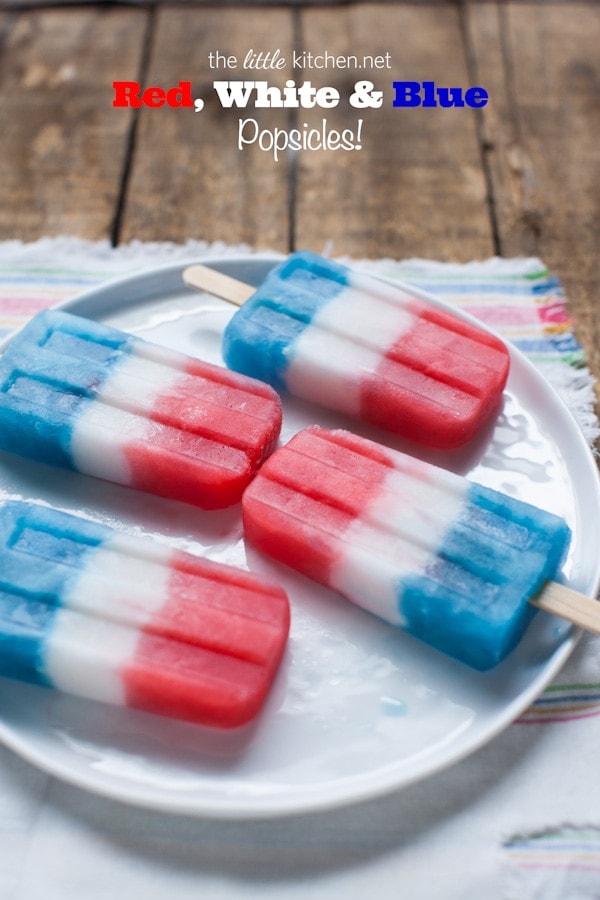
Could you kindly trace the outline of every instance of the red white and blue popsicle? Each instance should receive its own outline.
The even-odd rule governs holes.
[[[482,671],[503,659],[521,638],[534,610],[529,603],[548,579],[556,577],[570,542],[570,530],[562,518],[417,459],[340,430],[333,431],[312,427],[296,435],[287,445],[275,451],[246,490],[242,502],[246,537],[261,551],[338,592],[356,604],[415,635],[440,650]]]
[[[0,449],[206,508],[223,508],[238,502],[247,483],[277,441],[281,424],[281,403],[274,390],[267,385],[84,318],[53,309],[38,314],[12,340],[0,361]]]
[[[284,591],[261,577],[166,547],[153,540],[125,535],[103,525],[32,503],[9,501],[0,506],[0,675],[115,704],[124,705],[213,727],[229,728],[243,725],[255,717],[263,705],[283,654],[289,629],[289,605]]]
[[[242,304],[224,330],[223,357],[229,367],[262,380],[276,388],[394,432],[419,443],[443,449],[452,449],[471,440],[498,409],[509,370],[509,353],[499,338],[409,291],[355,271],[306,251],[295,253],[270,272],[259,288],[237,297],[228,294],[232,279],[218,279],[218,273],[196,265],[183,272],[185,281]]]

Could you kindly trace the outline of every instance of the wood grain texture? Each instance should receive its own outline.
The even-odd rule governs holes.
[[[500,248],[503,256],[537,255],[559,275],[569,297],[569,308],[577,321],[577,335],[585,347],[594,373],[600,372],[600,219],[600,7],[577,3],[540,7],[536,4],[500,5],[487,3],[467,8],[467,31],[479,77],[490,90],[491,100],[483,114],[486,157],[492,184]]]
[[[147,84],[169,86],[184,80],[193,82],[193,96],[205,99],[205,107],[199,114],[190,109],[148,109],[141,112],[134,163],[126,200],[121,240],[139,239],[184,241],[189,238],[220,240],[235,244],[243,242],[257,248],[288,250],[289,240],[287,161],[285,157],[278,162],[255,146],[238,151],[237,141],[239,117],[254,117],[262,128],[281,123],[281,110],[223,109],[213,89],[213,81],[255,77],[242,69],[209,69],[208,54],[212,49],[241,59],[249,49],[269,51],[275,44],[288,57],[292,41],[291,12],[268,8],[257,14],[223,10],[164,9],[158,13]],[[260,77],[282,87],[290,73],[289,69]]]
[[[360,5],[341,10],[314,9],[302,12],[302,45],[313,52],[371,54],[391,52],[391,69],[380,71],[353,71],[333,70],[316,75],[320,82],[335,85],[347,99],[356,80],[369,77],[384,93],[384,107],[359,113],[364,120],[362,150],[350,152],[306,152],[300,156],[296,192],[296,244],[320,251],[331,242],[334,252],[363,257],[402,257],[414,255],[444,259],[465,260],[494,253],[486,190],[476,130],[476,118],[481,112],[468,109],[413,109],[391,108],[393,80],[432,80],[442,85],[469,86],[458,8],[401,6],[391,8]],[[332,127],[345,127],[360,116],[346,102],[326,114]],[[323,117],[317,114],[310,117],[313,122]]]
[[[43,235],[73,234],[88,238],[109,238],[117,203],[131,117],[128,111],[112,110],[112,79],[132,79],[139,66],[146,13],[136,10],[91,8],[74,10],[50,10],[15,14],[6,30],[0,67],[2,153],[0,157],[0,181],[3,193],[0,208],[0,238],[33,239]]]

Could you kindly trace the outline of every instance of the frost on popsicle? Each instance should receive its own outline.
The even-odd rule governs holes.
[[[305,251],[294,254],[269,273],[258,289],[233,316],[223,335],[223,357],[230,368],[265,381],[276,388],[360,419],[428,446],[451,450],[469,441],[497,411],[509,370],[509,353],[501,340],[486,331],[398,287],[354,271]]]
[[[569,545],[570,531],[561,518],[414,458],[343,431],[330,431],[314,427],[301,432],[271,456],[243,496],[245,536],[261,551],[345,596],[351,601],[477,669],[485,670],[500,662],[519,641],[535,611],[528,602],[548,579],[554,579]]]
[[[265,701],[286,644],[289,627],[289,607],[285,591],[259,576],[160,545],[155,541],[121,534],[103,525],[32,503],[9,501],[0,506],[0,675],[106,702],[128,706],[213,727],[237,727],[255,718]]]
[[[0,448],[36,460],[68,468],[165,497],[185,501],[207,509],[227,507],[239,501],[243,490],[264,458],[271,452],[278,438],[281,421],[281,403],[275,392],[267,385],[81,317],[58,311],[43,311],[15,336],[0,360]]]

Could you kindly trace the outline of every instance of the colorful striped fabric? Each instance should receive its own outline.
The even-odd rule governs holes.
[[[549,686],[527,711],[517,720],[517,724],[544,724],[571,721],[600,716],[600,682],[585,683],[557,684]]]
[[[565,825],[530,834],[518,835],[504,842],[506,857],[505,899],[511,900],[590,900],[599,897],[598,889],[600,874],[600,828],[589,825]]]
[[[100,269],[89,267],[82,262],[81,269],[61,265],[40,267],[36,266],[28,267],[4,262],[0,255],[0,338],[5,336],[41,310],[64,301],[112,277],[112,272],[103,273]]]

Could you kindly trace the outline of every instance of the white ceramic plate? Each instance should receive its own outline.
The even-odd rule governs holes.
[[[109,797],[157,809],[215,817],[264,817],[326,808],[382,794],[424,778],[462,758],[493,738],[528,706],[564,663],[579,633],[565,623],[540,612],[515,653],[494,670],[481,676],[361,611],[335,595],[262,558],[243,544],[239,508],[211,513],[0,454],[0,495],[40,500],[127,531],[152,535],[161,541],[229,563],[246,565],[277,578],[289,592],[293,620],[288,650],[270,698],[257,723],[241,732],[221,734],[183,723],[103,705],[0,679],[0,739],[17,753],[57,777]],[[552,390],[521,355],[514,352],[503,408],[494,424],[468,449],[448,455],[429,453],[430,460],[566,517],[574,536],[563,576],[572,587],[594,596],[600,580],[600,557],[584,536],[589,523],[600,521],[600,500],[596,467],[575,422]],[[64,305],[67,309],[220,364],[220,335],[233,310],[223,302],[183,287],[180,264],[103,286]],[[381,440],[390,438],[307,404],[286,400],[282,440],[308,424],[344,425]],[[214,267],[257,285],[275,261],[253,257],[215,260]]]

